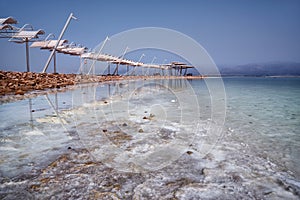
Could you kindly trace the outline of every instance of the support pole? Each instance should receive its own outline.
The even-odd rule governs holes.
[[[33,130],[33,116],[32,111],[33,113],[32,104],[32,100],[33,99],[29,98],[29,106],[30,120],[30,125]]]
[[[93,75],[95,75],[95,66],[93,66]]]
[[[59,109],[58,104],[58,100],[57,91],[55,94],[55,106],[57,112]]]
[[[73,13],[71,13],[68,18],[66,22],[64,27],[63,28],[57,41],[53,49],[53,50],[50,55],[46,63],[42,72],[44,73],[46,72],[48,67],[55,52],[63,36],[65,31],[67,28],[69,24],[71,19],[73,19],[71,18],[75,19],[77,18],[73,16]]]
[[[110,62],[108,65],[108,73],[110,76]]]
[[[122,59],[123,60],[126,53],[129,48],[128,46],[127,46],[123,54],[122,55],[121,60],[120,60],[118,64],[117,62],[117,66],[114,72],[114,76],[115,74],[116,72],[118,76],[118,72],[119,64],[121,64]]]
[[[54,64],[54,73],[57,73],[56,68],[56,52],[54,52],[53,60]]]
[[[185,68],[184,76],[186,76],[187,72],[187,68]]]
[[[117,62],[116,66],[115,71],[114,69],[113,75],[118,75],[118,71],[119,65]]]
[[[29,50],[28,39],[27,37],[25,41],[26,47],[26,60],[27,68],[27,72],[30,72],[29,55]]]
[[[108,84],[108,97],[112,96],[111,95],[111,86],[112,85]]]
[[[87,74],[88,74],[88,76],[93,68],[93,72],[95,75],[95,64],[97,60],[98,57],[100,56],[101,52],[104,47],[104,46],[108,40],[110,40],[108,36],[107,36],[103,43],[102,44],[97,54],[95,59],[94,59],[90,68]]]
[[[82,74],[83,73],[84,61],[85,63],[84,59],[82,59],[81,55],[80,57],[80,61],[79,74]]]

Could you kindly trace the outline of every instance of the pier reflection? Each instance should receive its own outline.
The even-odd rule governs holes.
[[[37,169],[48,164],[66,149],[71,142],[70,137],[70,127],[68,127],[68,120],[62,115],[65,109],[70,108],[70,92],[64,93],[55,93],[38,96],[37,97],[5,104],[1,105],[0,109],[1,117],[5,120],[1,123],[0,130],[0,174],[5,177],[11,178],[26,173],[30,173],[33,169]],[[61,107],[58,106],[60,102]]]
[[[123,109],[127,113],[132,110],[142,109],[138,105],[145,106],[145,103],[150,105],[151,101],[156,102],[155,105],[159,104],[164,100],[168,102],[177,97],[173,93],[184,91],[189,87],[188,81],[184,79],[153,79],[155,80],[121,81],[102,84],[102,83],[85,84],[77,85],[74,89],[59,93],[53,91],[46,94],[20,101],[1,105],[0,110],[1,116],[4,120],[0,127],[0,173],[8,177],[13,177],[48,164],[57,156],[68,150],[69,146],[80,146],[78,131],[78,126],[85,124],[96,124],[110,113],[115,114],[120,114]],[[99,106],[104,105],[110,105],[111,102],[115,102],[113,107],[107,107],[109,110],[96,112]],[[166,91],[175,97],[165,99],[164,95]],[[177,121],[180,120],[178,116],[169,114]],[[159,111],[160,107],[154,106],[153,109]],[[177,107],[172,111],[176,112]],[[84,118],[85,115],[91,118]],[[82,121],[77,120],[82,117]],[[158,120],[159,114],[156,114]],[[94,116],[92,112],[95,112]]]

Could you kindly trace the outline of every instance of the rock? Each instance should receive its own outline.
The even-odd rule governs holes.
[[[36,85],[35,88],[35,90],[43,90],[43,87],[40,85]]]
[[[144,131],[141,127],[138,131],[139,133],[143,133]]]
[[[0,79],[4,79],[2,78],[6,76],[2,73],[0,73]]]
[[[204,168],[201,170],[201,174],[205,175],[203,176],[208,176],[210,170],[206,168]]]
[[[24,91],[23,91],[19,89],[19,91],[18,89],[15,93],[15,95],[24,95],[25,94]]]
[[[33,81],[25,81],[25,83],[26,85],[35,86],[36,83]]]

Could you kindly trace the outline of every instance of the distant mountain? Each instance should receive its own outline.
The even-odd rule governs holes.
[[[223,75],[235,75],[256,76],[300,76],[300,63],[294,62],[269,62],[267,63],[255,63],[242,65],[232,66],[223,66],[219,67],[220,73]]]

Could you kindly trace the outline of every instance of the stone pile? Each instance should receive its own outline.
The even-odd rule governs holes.
[[[23,72],[14,72],[0,71],[0,95],[10,94],[23,95],[28,91],[37,90],[42,90],[50,88],[59,88],[64,87],[68,85],[74,85],[76,76],[75,74],[57,74],[45,73]]]
[[[69,74],[45,73],[23,72],[0,71],[0,103],[5,95],[15,95],[22,96],[26,93],[30,91],[39,91],[47,89],[52,89],[63,88],[70,85],[85,83],[105,82],[110,81],[141,79],[188,79],[195,79],[204,78],[201,76],[194,76],[190,77],[178,76],[130,76],[108,75],[91,75]]]

